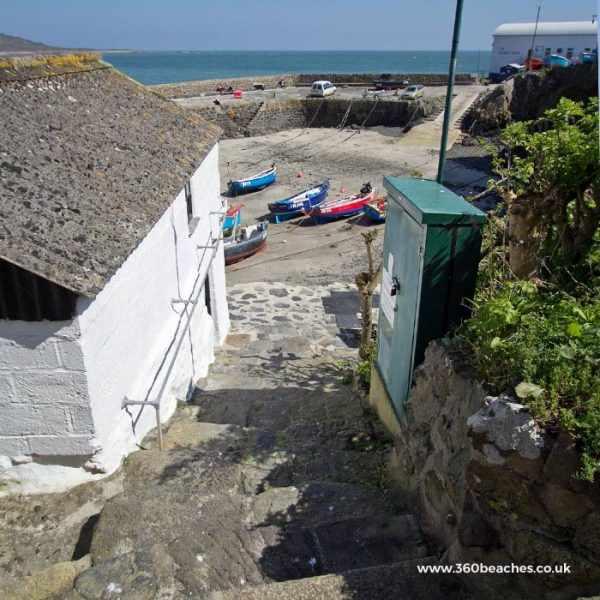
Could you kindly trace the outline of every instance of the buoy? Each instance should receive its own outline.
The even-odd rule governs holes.
[[[296,178],[303,178],[304,176],[302,172],[300,171],[299,170],[296,174]]]

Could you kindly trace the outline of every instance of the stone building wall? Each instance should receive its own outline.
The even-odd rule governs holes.
[[[406,502],[418,506],[423,525],[430,538],[449,563],[482,563],[486,565],[570,565],[572,574],[488,574],[474,574],[465,577],[467,584],[492,597],[517,598],[529,597],[565,598],[600,593],[600,480],[592,484],[573,477],[580,466],[580,456],[568,433],[542,431],[534,422],[528,409],[507,397],[488,397],[480,384],[473,379],[463,357],[451,352],[443,342],[434,342],[429,346],[424,363],[415,371],[415,382],[403,417],[399,422],[379,401],[377,407],[394,438],[395,446],[391,471],[394,481]],[[377,382],[370,401],[376,402]]]
[[[116,470],[125,456],[136,449],[147,432],[157,426],[154,406],[123,406],[123,399],[148,402],[160,399],[161,419],[164,423],[174,412],[178,400],[185,400],[197,380],[205,376],[214,357],[214,347],[224,341],[229,325],[222,240],[212,251],[220,232],[219,214],[222,210],[218,164],[218,145],[214,146],[190,179],[194,221],[188,219],[185,194],[183,190],[103,288],[94,298],[78,297],[76,318],[68,322],[40,322],[0,321],[0,353],[5,360],[0,367],[0,492],[12,488],[25,493],[58,491]],[[174,299],[191,299],[191,304],[173,303]],[[208,284],[211,294],[204,294]]]

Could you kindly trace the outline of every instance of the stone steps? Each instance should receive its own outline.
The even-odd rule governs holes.
[[[345,572],[251,587],[238,588],[234,590],[213,592],[206,597],[210,600],[376,600],[382,599],[409,600],[420,598],[430,600],[439,600],[459,597],[459,591],[441,575],[418,575],[416,565],[435,564],[434,559],[419,559],[350,570]]]
[[[336,316],[328,310],[350,315],[354,307],[349,291],[299,288],[287,290],[281,284],[236,286],[232,309],[234,326],[207,377],[199,381],[190,403],[180,407],[163,431],[164,452],[158,451],[156,434],[143,441],[146,450],[132,454],[125,463],[124,491],[107,502],[97,522],[91,545],[92,567],[77,576],[75,591],[85,598],[103,597],[111,585],[118,585],[124,598],[356,598],[418,597],[438,598],[439,587],[434,579],[415,575],[416,564],[431,560],[416,520],[411,514],[398,514],[387,493],[388,444],[377,438],[372,415],[364,410],[362,393],[343,383],[343,371],[339,366],[338,347],[350,357],[357,353],[344,345],[336,346]],[[301,313],[308,299],[311,318],[301,326],[271,320],[296,302],[295,311]],[[252,309],[266,306],[269,310],[258,320]]]

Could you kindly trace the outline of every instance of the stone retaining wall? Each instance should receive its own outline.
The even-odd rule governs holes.
[[[403,127],[410,121],[416,121],[431,114],[442,106],[443,98],[424,98],[418,103],[404,101],[366,100],[350,100],[330,98],[324,101],[317,99],[310,99],[278,101],[263,101],[259,102],[246,100],[224,101],[220,100],[218,104],[189,109],[197,111],[207,120],[219,125],[223,130],[223,138],[235,138],[273,133],[294,128],[309,127],[323,127],[334,128],[339,126],[350,107],[346,120],[346,126],[365,124],[368,127],[378,126]]]
[[[552,435],[538,428],[527,408],[507,397],[487,397],[481,385],[472,379],[462,357],[450,352],[443,342],[434,342],[429,346],[424,363],[415,372],[415,382],[403,418],[398,422],[384,398],[376,369],[370,399],[393,435],[395,446],[392,475],[407,503],[415,503],[420,509],[421,521],[431,539],[445,555],[447,563],[481,563],[487,565],[570,565],[572,574],[478,574],[465,577],[468,584],[490,596],[516,599],[526,597],[566,598],[600,593],[600,480],[592,484],[573,477],[581,465],[580,456],[570,436],[564,432]]]
[[[311,85],[313,81],[322,80],[328,80],[336,84],[341,85],[345,84],[362,86],[367,85],[372,86],[374,82],[380,78],[381,73],[340,74],[332,73],[322,73],[314,74],[300,74],[295,76],[296,81],[296,85]],[[412,83],[421,83],[427,85],[446,85],[448,80],[448,73],[401,73],[399,74],[392,74],[392,78],[400,81],[407,80]],[[469,74],[457,74],[455,78],[455,83],[459,85],[466,84],[474,84],[475,78]]]
[[[280,80],[284,79],[286,86],[310,86],[314,81],[322,79],[328,80],[338,85],[367,86],[372,87],[375,80],[379,79],[381,73],[373,74],[286,74],[229,79],[203,80],[148,86],[153,90],[168,98],[185,98],[197,96],[208,93],[215,92],[218,85],[248,91],[254,89],[254,84],[261,83],[265,89],[273,89],[277,87]],[[393,74],[393,78],[399,80],[408,80],[415,83],[422,83],[428,85],[447,85],[447,74],[413,74]],[[474,83],[475,79],[470,74],[457,74],[455,83],[458,85]]]

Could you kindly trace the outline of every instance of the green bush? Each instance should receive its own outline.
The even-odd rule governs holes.
[[[483,288],[474,302],[473,315],[456,338],[469,345],[474,353],[478,377],[487,382],[493,393],[514,392],[528,405],[539,422],[548,425],[559,425],[568,430],[581,445],[583,460],[583,468],[579,475],[591,481],[600,469],[600,303],[586,292],[578,299],[547,283],[530,281],[505,282],[503,289],[490,297]]]

